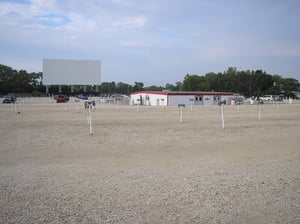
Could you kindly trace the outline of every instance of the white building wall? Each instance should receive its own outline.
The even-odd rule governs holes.
[[[130,97],[130,105],[135,105],[140,104],[140,95],[143,95],[141,94],[132,94]]]
[[[167,106],[167,95],[157,94],[149,94],[147,95],[149,100],[148,99],[149,103],[145,105],[154,106]]]
[[[167,95],[163,94],[144,93],[136,93],[138,94],[133,94],[131,95],[130,104],[133,105],[139,104],[149,106],[166,106],[168,102],[167,99]]]
[[[212,95],[205,95],[204,93],[203,98],[203,105],[213,105],[214,103],[214,96]]]
[[[230,105],[231,103],[231,99],[234,97],[231,95],[225,95],[221,96],[221,101],[225,101],[224,100],[226,101],[226,105]]]
[[[191,105],[191,103],[194,105],[218,105],[219,101],[221,101],[225,100],[227,105],[231,105],[231,99],[235,96],[228,94],[221,95],[223,94],[221,93],[217,94],[205,93],[203,95],[198,93],[194,95],[192,94],[183,94],[181,95],[171,94],[160,92],[157,93],[153,92],[139,92],[131,94],[130,104],[133,105],[139,104],[143,105],[152,106],[176,106],[179,104],[184,104],[187,106]],[[193,99],[192,103],[191,99]]]
[[[203,96],[201,95],[195,95],[192,103],[194,105],[203,105],[204,103]]]
[[[169,95],[168,104],[170,106],[178,106],[178,104],[185,104],[186,106],[190,105],[190,99],[193,99],[193,101],[195,97],[192,95]]]

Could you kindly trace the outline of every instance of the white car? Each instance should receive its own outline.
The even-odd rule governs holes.
[[[266,96],[261,96],[260,99],[264,101],[272,101],[273,99],[272,95],[264,95]]]

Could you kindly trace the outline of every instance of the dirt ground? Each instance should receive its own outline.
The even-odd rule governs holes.
[[[92,114],[92,135],[90,135],[86,112],[83,107],[83,102],[77,103],[72,99],[66,104],[51,104],[48,98],[27,98],[16,106],[0,104],[0,223],[239,223],[300,223],[300,101],[292,104],[262,105],[261,120],[258,119],[258,105],[225,106],[225,129],[221,128],[221,114],[219,106],[196,106],[183,108],[183,120],[179,123],[179,109],[175,107],[144,107],[96,104],[96,109]]]

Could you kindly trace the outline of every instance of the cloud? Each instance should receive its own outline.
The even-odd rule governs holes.
[[[91,0],[87,1],[75,0],[0,0],[0,59],[4,62],[8,60],[17,64],[27,60],[28,68],[33,66],[30,61],[36,61],[39,67],[41,58],[45,57],[98,58],[104,61],[103,67],[115,69],[106,71],[108,75],[117,78],[118,74],[124,74],[123,69],[117,70],[127,65],[130,74],[136,72],[138,75],[155,68],[158,74],[160,70],[172,77],[174,73],[179,75],[185,71],[193,70],[200,73],[202,69],[215,71],[228,65],[234,66],[235,61],[244,60],[246,68],[248,64],[254,67],[256,63],[262,64],[262,58],[273,60],[279,58],[288,58],[285,60],[298,61],[300,53],[299,36],[299,5],[296,0],[273,4],[269,1],[250,1],[246,3],[241,3],[237,0],[228,2],[204,0],[191,0],[186,2],[169,0],[162,1],[158,0],[145,1],[127,0]],[[130,62],[144,60],[149,63],[140,63],[140,71],[135,70]],[[299,62],[293,66],[299,70]],[[19,52],[31,52],[24,54]],[[276,10],[271,9],[276,6]]]
[[[147,18],[145,16],[141,15],[142,16],[125,17],[121,18],[116,21],[112,23],[112,26],[116,27],[134,28],[139,28],[145,26],[146,22],[147,22]]]
[[[143,41],[122,41],[118,43],[122,46],[129,47],[147,47],[148,45]]]
[[[63,26],[69,22],[71,21],[66,17],[67,16],[56,14],[47,14],[45,15],[35,16],[36,20],[37,18],[37,23],[39,23],[39,24],[51,27]]]
[[[68,21],[67,17],[60,13],[57,9],[53,1],[37,0],[32,0],[30,1],[8,1],[0,2],[0,15],[4,21],[2,21],[2,24],[11,25],[15,22],[15,25],[26,27],[31,27],[35,25],[35,24],[51,26],[57,26],[65,23]],[[11,20],[13,22],[7,22]]]
[[[57,13],[59,12],[59,8],[56,1],[54,0],[31,0],[30,5],[29,3],[29,8],[30,12],[32,15],[36,15],[48,13]]]

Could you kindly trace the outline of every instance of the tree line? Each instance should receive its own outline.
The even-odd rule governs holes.
[[[65,94],[82,94],[84,93],[102,95],[123,94],[129,95],[131,92],[142,91],[160,91],[164,90],[175,91],[205,91],[226,92],[243,93],[246,97],[266,95],[282,95],[288,97],[295,97],[294,91],[300,91],[300,85],[297,79],[289,78],[284,78],[279,75],[272,75],[260,70],[253,70],[239,71],[233,67],[229,67],[227,71],[216,73],[212,72],[204,75],[190,74],[186,74],[182,82],[179,81],[174,84],[167,83],[165,86],[156,86],[154,85],[145,87],[143,82],[135,82],[133,85],[121,82],[104,82],[96,86],[74,86],[71,93],[70,86],[63,85],[61,88],[61,92]],[[25,70],[20,70],[18,71],[8,66],[0,64],[0,94],[5,94],[10,92],[19,93],[24,93],[38,96],[45,94],[46,88],[42,82],[43,75],[42,72],[37,72],[29,73]],[[57,94],[59,91],[59,86],[54,85],[49,87],[49,93]]]
[[[226,72],[220,73],[208,73],[204,76],[194,75],[187,74],[184,78],[181,88],[181,90],[196,91],[206,91],[227,92],[242,93],[248,97],[255,96],[268,95],[282,95],[288,97],[294,97],[294,91],[300,91],[300,85],[297,79],[291,78],[283,78],[279,75],[272,75],[268,74],[264,71],[260,70],[253,70],[239,71],[233,67],[229,67]]]
[[[41,72],[35,73],[36,72],[30,73],[29,73],[25,70],[20,70],[18,71],[8,66],[0,64],[0,94],[5,94],[10,92],[17,93],[31,93],[29,94],[41,93],[44,89],[42,85],[42,74]]]

